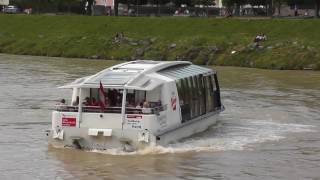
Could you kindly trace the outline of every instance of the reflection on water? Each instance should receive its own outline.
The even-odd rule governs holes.
[[[131,153],[126,153],[116,149],[101,151],[86,152],[72,149],[56,149],[48,146],[44,131],[50,126],[50,108],[61,98],[68,98],[72,94],[67,90],[59,90],[55,88],[80,77],[94,73],[118,62],[21,56],[0,55],[0,154],[0,171],[3,179],[140,179],[144,178],[151,179],[310,179],[320,177],[319,171],[320,167],[320,72],[304,71],[276,71],[229,67],[215,67],[218,72],[222,89],[222,99],[227,111],[221,114],[219,122],[216,126],[211,127],[205,132],[164,147],[154,147]]]

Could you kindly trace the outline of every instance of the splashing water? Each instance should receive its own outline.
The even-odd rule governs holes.
[[[214,126],[210,128],[206,131],[202,133],[172,144],[165,146],[152,146],[139,150],[132,152],[126,152],[121,149],[110,149],[102,151],[98,150],[93,150],[89,152],[101,153],[105,154],[114,155],[136,155],[159,154],[177,153],[196,152],[209,151],[207,152],[223,151],[227,151],[234,150],[232,151],[250,150],[251,145],[257,143],[262,143],[268,141],[277,141],[286,137],[287,134],[292,133],[310,132],[314,132],[312,125],[293,124],[289,124],[274,122],[271,120],[259,120],[261,121],[240,120],[241,124],[227,123],[223,125]]]

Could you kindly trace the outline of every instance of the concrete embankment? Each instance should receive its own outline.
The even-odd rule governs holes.
[[[186,17],[176,18],[172,17],[160,18],[153,17],[149,18],[143,17],[98,17],[76,16],[36,16],[14,15],[0,15],[0,53],[36,55],[45,56],[123,60],[144,59],[167,60],[188,60],[198,64],[207,64],[252,67],[274,69],[309,69],[320,70],[320,35],[319,31],[320,20],[311,20],[239,19],[190,18]],[[253,42],[254,38],[261,33],[266,34],[268,40],[261,42],[256,46]]]

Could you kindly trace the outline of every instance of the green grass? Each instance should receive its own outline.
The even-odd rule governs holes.
[[[268,19],[262,20],[244,19],[180,18],[168,17],[164,18],[108,17],[66,16],[35,16],[13,15],[0,15],[0,52],[4,53],[70,57],[111,59],[120,60],[128,60],[140,58],[162,60],[189,60],[199,64],[208,64],[240,66],[276,69],[300,69],[307,68],[320,69],[320,20],[274,20]],[[263,48],[258,49],[252,47],[253,38],[260,33],[264,33],[268,36],[268,40],[262,44]],[[123,32],[126,38],[119,43],[113,43],[114,35],[119,32]],[[232,50],[237,52],[232,54]]]

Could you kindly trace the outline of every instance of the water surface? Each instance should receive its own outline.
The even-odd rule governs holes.
[[[143,179],[292,179],[320,179],[320,72],[304,71],[276,71],[229,67],[215,67],[219,74],[223,103],[226,107],[226,111],[221,114],[218,124],[207,131],[166,147],[155,147],[129,154],[116,150],[87,152],[70,149],[56,149],[48,146],[44,131],[50,127],[51,108],[61,98],[69,98],[71,91],[67,90],[58,90],[57,87],[80,77],[94,73],[118,62],[24,56],[16,56],[0,54],[0,165],[1,179]]]

